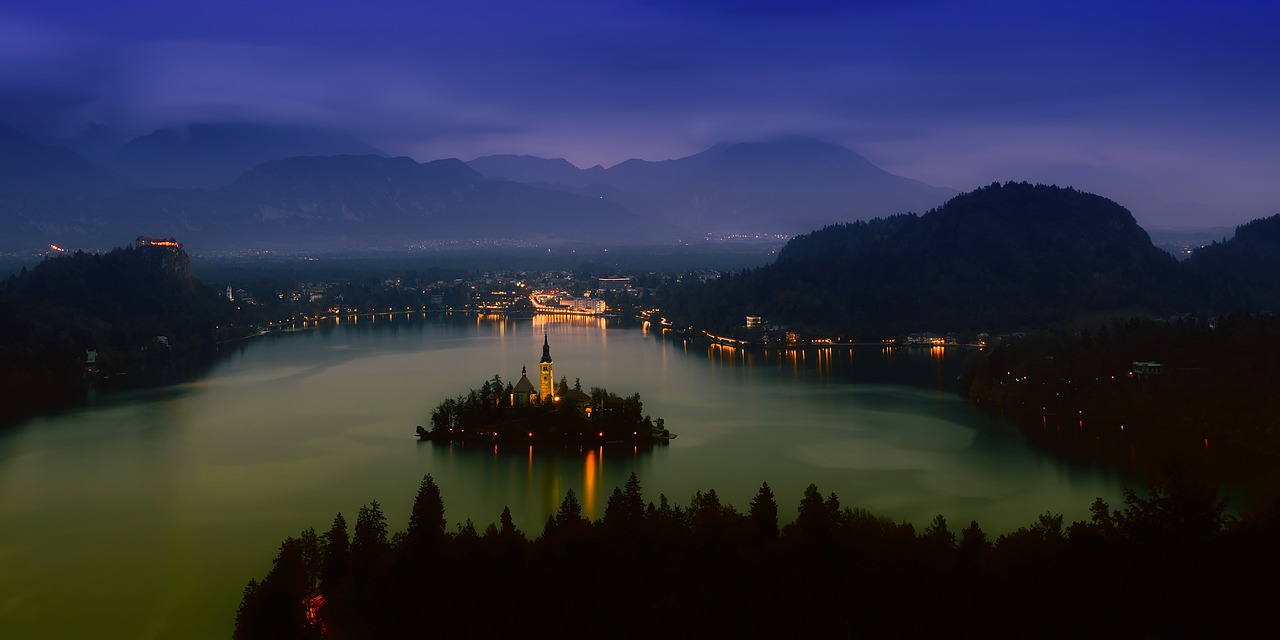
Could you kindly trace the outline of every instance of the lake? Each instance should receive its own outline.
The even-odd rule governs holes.
[[[480,531],[509,505],[518,527],[535,537],[570,487],[580,496],[587,516],[598,519],[612,489],[637,472],[646,498],[656,502],[660,493],[685,506],[695,490],[715,489],[723,501],[745,511],[762,481],[771,484],[784,522],[790,521],[809,482],[849,505],[923,526],[942,513],[955,531],[976,519],[990,537],[1033,523],[1045,510],[1064,514],[1067,522],[1088,518],[1088,505],[1098,496],[1120,505],[1125,480],[1112,470],[1071,464],[1028,447],[1017,430],[975,408],[952,391],[967,351],[954,347],[887,350],[875,347],[756,351],[691,345],[662,333],[598,318],[401,315],[361,319],[235,344],[206,376],[188,383],[109,397],[82,409],[32,419],[0,435],[0,630],[14,638],[228,638],[246,581],[265,576],[281,540],[311,526],[323,533],[339,510],[351,525],[360,506],[378,499],[392,531],[403,530],[421,478],[430,472],[443,492],[450,527],[470,517]],[[663,419],[677,439],[649,450],[607,445],[594,448],[460,446],[417,441],[413,433],[440,401],[478,387],[495,374],[512,383],[528,365],[535,381],[545,331],[550,343],[555,378],[642,397],[646,414]]]

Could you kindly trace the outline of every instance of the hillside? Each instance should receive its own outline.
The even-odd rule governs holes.
[[[99,372],[130,372],[140,361],[166,362],[175,357],[203,353],[214,343],[214,327],[230,320],[229,303],[193,279],[187,255],[180,249],[149,246],[119,249],[103,254],[76,253],[51,258],[0,283],[0,399],[1,413],[60,404],[84,389],[85,351],[96,350]]]
[[[1208,299],[1215,308],[1275,313],[1280,311],[1280,213],[1238,227],[1231,239],[1196,250],[1184,264],[1204,286]]]
[[[839,337],[873,339],[917,331],[973,331],[1009,329],[1065,322],[1084,315],[1124,309],[1160,310],[1179,298],[1183,277],[1172,257],[1154,246],[1126,209],[1104,198],[1066,188],[1020,183],[994,184],[953,198],[944,205],[921,216],[910,214],[833,226],[795,238],[784,247],[774,264],[719,279],[702,287],[689,287],[672,295],[668,311],[682,322],[724,330],[741,325],[744,315],[762,315],[766,321]]]

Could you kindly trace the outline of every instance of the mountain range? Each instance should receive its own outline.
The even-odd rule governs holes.
[[[34,141],[11,129],[0,129],[0,214],[4,218],[0,249],[27,250],[51,244],[99,249],[124,244],[136,235],[175,236],[190,245],[214,249],[281,248],[403,248],[441,243],[487,241],[608,244],[665,243],[702,239],[709,234],[752,233],[794,234],[828,224],[927,208],[943,201],[955,192],[887,173],[851,151],[837,145],[801,137],[718,145],[690,157],[657,162],[634,159],[609,168],[579,169],[566,161],[520,156],[489,156],[466,163],[451,158],[423,163],[407,158],[392,158],[355,139],[318,130],[253,125],[201,124],[153,132],[115,148],[93,147],[94,162],[68,148]]]
[[[387,156],[384,152],[350,136],[315,128],[232,123],[197,123],[180,127],[166,128],[132,139],[122,147],[104,155],[103,162],[109,168],[139,184],[153,187],[213,189],[230,183],[246,171],[264,162],[296,156],[367,155]]]
[[[806,232],[834,222],[861,220],[910,211],[921,212],[944,202],[957,192],[886,172],[845,147],[808,138],[794,136],[756,142],[720,144],[698,154],[678,159],[656,162],[632,159],[607,169],[599,166],[581,170],[563,159],[550,160],[528,156],[486,156],[467,163],[485,176],[567,189],[620,202],[638,214],[674,225],[714,233],[754,231],[789,234]]]

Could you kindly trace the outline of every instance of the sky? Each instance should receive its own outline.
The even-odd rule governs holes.
[[[72,139],[92,121],[131,137],[190,122],[250,122],[317,126],[349,132],[394,155],[426,160],[511,153],[565,158],[581,167],[687,156],[719,143],[800,133],[845,145],[892,173],[964,191],[996,181],[1021,180],[1072,186],[1120,201],[1147,228],[1231,226],[1280,211],[1280,2],[1033,1],[785,0],[362,1],[298,0],[141,1],[6,0],[0,7],[0,122],[48,139]]]

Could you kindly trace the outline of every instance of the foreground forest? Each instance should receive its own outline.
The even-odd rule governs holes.
[[[285,540],[266,578],[249,581],[236,620],[235,638],[397,638],[434,636],[637,637],[654,636],[781,637],[918,636],[937,634],[952,637],[1188,637],[1239,633],[1259,622],[1280,592],[1272,579],[1280,563],[1272,545],[1280,531],[1280,511],[1271,508],[1233,518],[1216,492],[1176,478],[1156,483],[1146,496],[1128,490],[1123,508],[1095,500],[1090,521],[1064,523],[1062,516],[1044,512],[1026,527],[991,538],[976,521],[955,527],[940,515],[922,529],[841,504],[838,497],[808,486],[790,523],[765,482],[745,513],[720,501],[714,490],[695,492],[687,506],[674,505],[664,496],[646,503],[634,473],[624,487],[615,488],[600,521],[587,520],[572,489],[538,535],[527,534],[513,524],[509,509],[480,533],[469,519],[449,532],[442,493],[429,474],[422,480],[406,530],[392,534],[376,500],[360,508],[351,534],[341,512],[323,535],[312,529]]]

